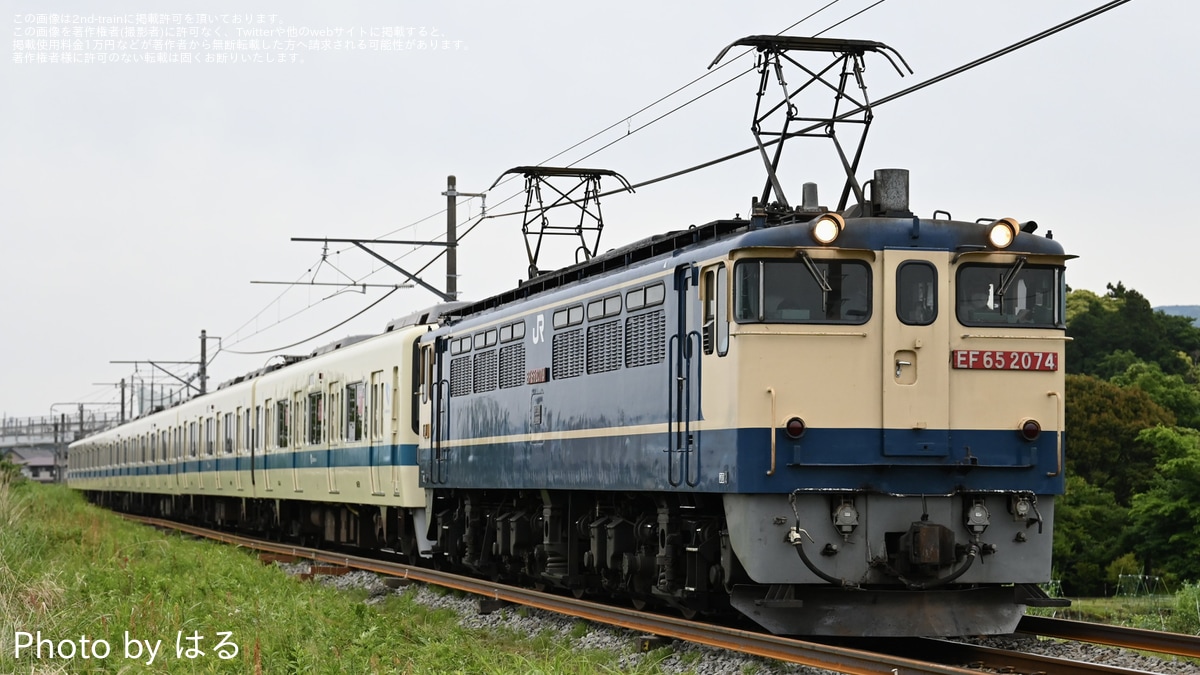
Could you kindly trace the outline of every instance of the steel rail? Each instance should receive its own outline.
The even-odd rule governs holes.
[[[489,582],[439,571],[364,557],[260,540],[161,519],[121,514],[125,518],[153,526],[172,529],[246,548],[295,557],[438,585],[478,595],[493,600],[510,602],[631,630],[853,675],[977,675],[978,671],[892,655],[808,642],[737,629],[700,623]]]
[[[1194,658],[1200,658],[1200,636],[1107,625],[1081,621],[1025,615],[1020,622],[1016,631],[1040,636],[1087,642],[1144,651]]]
[[[1026,673],[1064,675],[1147,675],[1146,671],[1070,659],[995,648],[936,638],[919,638],[883,647],[881,651],[893,654],[938,661],[970,665],[977,672],[980,667],[1003,673]]]

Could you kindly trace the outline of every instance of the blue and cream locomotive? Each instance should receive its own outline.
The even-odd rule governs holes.
[[[537,279],[503,295],[458,310],[422,339],[420,473],[431,494],[436,555],[447,562],[569,589],[676,606],[688,614],[729,603],[776,633],[848,635],[1001,633],[1013,631],[1024,604],[1045,602],[1035,584],[1049,580],[1054,495],[1062,493],[1064,252],[1058,243],[1009,218],[984,224],[917,218],[901,203],[876,205],[869,215],[818,214],[722,221],[649,239]],[[875,179],[907,182],[906,171],[886,171]]]

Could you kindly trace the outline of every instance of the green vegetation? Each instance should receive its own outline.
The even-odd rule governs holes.
[[[1054,564],[1066,596],[1107,596],[1116,593],[1122,574],[1160,579],[1169,588],[1180,588],[1180,606],[1161,610],[1178,626],[1190,626],[1190,633],[1200,630],[1195,601],[1187,612],[1186,595],[1195,599],[1200,576],[1200,425],[1200,331],[1189,318],[1155,311],[1145,297],[1119,283],[1102,296],[1086,290],[1074,290],[1067,297],[1068,330],[1066,411],[1068,474],[1066,495],[1057,502]]]
[[[0,672],[313,673],[484,673],[659,672],[657,659],[646,658],[632,669],[611,652],[578,648],[559,634],[526,635],[504,630],[474,631],[461,626],[452,611],[428,608],[405,595],[389,596],[382,604],[366,605],[367,591],[340,591],[294,578],[276,567],[262,565],[251,551],[161,533],[85,504],[79,496],[62,486],[43,486],[26,482],[0,485]],[[14,658],[17,643],[35,641],[40,630],[43,657],[38,659],[33,645]],[[192,659],[176,656],[177,635],[184,649],[198,645],[205,654]],[[49,658],[51,648],[74,651],[75,659]],[[147,645],[132,642],[149,640],[156,652],[152,663]],[[103,654],[107,643],[108,657],[82,659]],[[203,636],[195,645],[185,638]]]

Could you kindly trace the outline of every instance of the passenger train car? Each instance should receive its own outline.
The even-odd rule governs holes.
[[[958,635],[1012,633],[1026,606],[1059,604],[1036,586],[1050,578],[1055,496],[1064,490],[1065,251],[1050,233],[1010,218],[962,222],[940,211],[923,218],[909,208],[907,170],[876,170],[868,195],[845,164],[858,204],[829,210],[808,199],[798,208],[766,201],[770,191],[782,196],[775,155],[767,188],[748,216],[661,234],[531,279],[490,299],[441,305],[394,322],[381,335],[348,339],[229,382],[216,391],[75,443],[70,448],[70,484],[103,505],[322,543],[393,549],[412,561],[550,589],[697,615],[737,612],[775,633],[838,636]],[[764,86],[784,50],[833,52],[861,81],[860,56],[887,46],[872,42],[759,36],[737,42],[759,50]]]

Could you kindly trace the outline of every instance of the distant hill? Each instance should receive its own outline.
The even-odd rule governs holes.
[[[1171,306],[1162,306],[1153,308],[1157,311],[1161,311],[1169,315],[1184,316],[1192,318],[1193,325],[1200,327],[1200,305],[1173,305]]]

